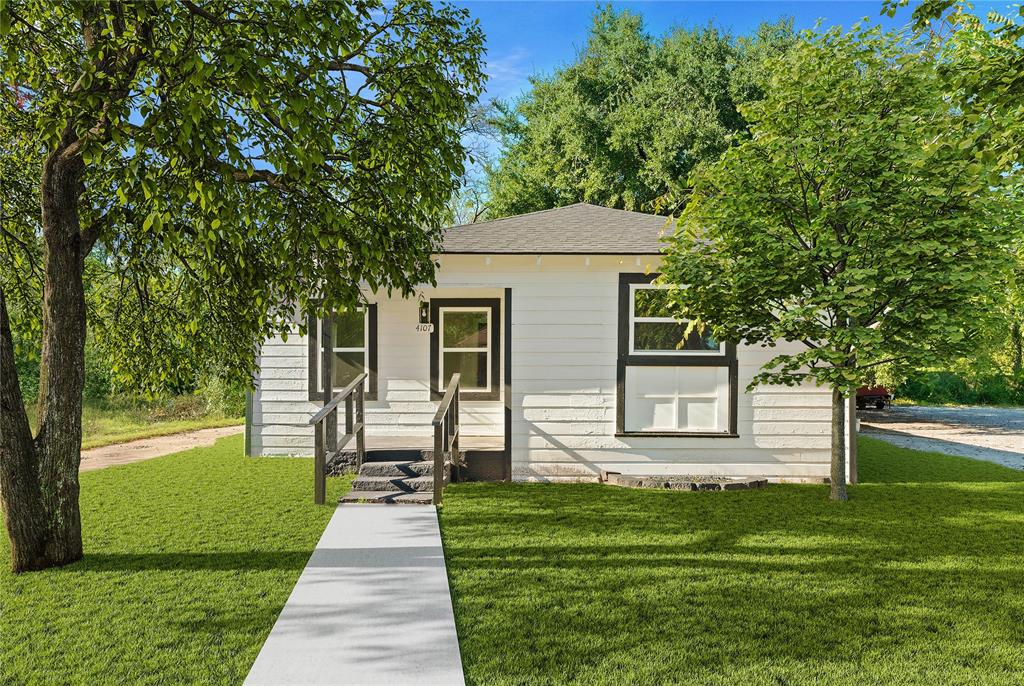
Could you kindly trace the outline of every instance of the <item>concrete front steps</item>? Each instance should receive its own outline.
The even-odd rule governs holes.
[[[340,503],[424,504],[430,504],[432,499],[434,474],[433,453],[428,450],[398,450],[394,451],[380,451],[362,464],[349,492],[341,498]],[[447,484],[450,478],[450,467],[446,463],[442,483]]]

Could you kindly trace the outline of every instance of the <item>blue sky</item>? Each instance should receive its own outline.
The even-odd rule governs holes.
[[[454,3],[469,9],[474,17],[479,19],[487,40],[487,72],[489,76],[486,99],[494,97],[508,99],[528,88],[528,78],[532,73],[548,74],[558,67],[572,61],[584,43],[597,3],[590,1],[464,1]],[[824,26],[840,25],[848,27],[865,16],[886,26],[898,27],[908,23],[912,9],[903,7],[894,19],[880,16],[881,0],[817,2],[683,1],[671,2],[614,2],[613,7],[629,10],[642,16],[649,34],[662,35],[675,26],[694,27],[712,23],[735,34],[752,32],[760,22],[792,16],[798,29],[812,28],[820,18]],[[1008,7],[1008,2],[976,2],[976,11]]]

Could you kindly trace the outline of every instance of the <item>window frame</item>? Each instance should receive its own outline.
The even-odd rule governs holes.
[[[684,349],[672,350],[637,350],[635,346],[636,323],[666,323],[679,324],[686,323],[686,320],[679,320],[673,317],[661,317],[637,316],[635,311],[636,293],[640,290],[667,290],[667,288],[649,282],[645,283],[629,283],[629,341],[628,350],[631,355],[685,355],[722,356],[726,355],[726,342],[720,341],[718,350],[688,350]]]
[[[616,381],[616,437],[686,437],[735,438],[739,436],[737,415],[738,397],[738,368],[735,343],[721,342],[719,351],[633,351],[634,294],[636,285],[650,285],[661,274],[619,273],[618,323],[618,351]],[[636,430],[630,431],[625,430],[625,391],[626,369],[630,366],[667,366],[672,367],[703,366],[728,367],[727,429],[723,432],[693,431]]]
[[[484,306],[440,306],[439,311],[439,320],[437,325],[440,329],[438,343],[439,347],[438,368],[439,380],[446,377],[444,370],[444,354],[451,352],[474,353],[484,353],[485,357],[487,373],[487,385],[482,388],[471,388],[465,385],[461,387],[466,393],[490,393],[493,389],[493,381],[489,372],[491,367],[494,353],[490,334],[492,325],[492,311],[490,307]],[[447,347],[444,343],[444,318],[450,312],[484,313],[486,317],[486,344],[482,347]]]
[[[434,325],[430,338],[430,392],[432,400],[441,400],[446,389],[440,386],[440,380],[444,378],[441,373],[443,365],[441,343],[442,329],[441,310],[488,310],[488,347],[490,351],[488,358],[489,390],[462,390],[460,396],[463,400],[474,401],[496,401],[501,399],[502,387],[500,382],[502,321],[500,316],[501,298],[434,298],[429,301],[430,309],[430,320]],[[471,351],[476,349],[464,348],[455,350]]]
[[[332,352],[351,352],[364,351],[364,367],[368,375],[364,398],[372,401],[378,399],[377,386],[378,340],[377,323],[377,304],[371,303],[360,306],[364,311],[364,348],[342,347],[332,347]],[[322,329],[328,321],[328,317],[318,318],[309,314],[307,318],[308,388],[308,400],[313,401],[325,401],[330,398],[321,387],[321,337]]]

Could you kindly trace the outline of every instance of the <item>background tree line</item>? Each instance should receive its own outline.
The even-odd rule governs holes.
[[[513,101],[496,103],[489,120],[500,150],[487,166],[475,196],[487,210],[474,218],[495,218],[583,201],[624,209],[678,215],[690,201],[695,174],[750,137],[746,108],[764,98],[772,80],[791,65],[784,57],[800,39],[814,41],[813,33],[799,37],[788,19],[761,25],[753,34],[735,36],[711,26],[693,29],[677,28],[662,36],[648,35],[639,16],[607,7],[597,11],[587,41],[576,60],[549,75],[533,77],[530,91]],[[950,349],[946,358],[910,369],[884,363],[870,373],[870,382],[888,384],[899,397],[913,401],[1024,404],[1024,335],[1024,251],[1009,243],[1005,248],[1016,268],[1003,272],[998,299],[956,322],[969,353]],[[995,15],[984,23],[947,0],[924,3],[916,14],[919,29],[927,29],[935,46],[945,41],[951,49],[928,57],[950,69],[957,59],[974,60],[965,50],[988,50],[993,64],[1000,58],[992,46],[1013,44],[1013,20]],[[910,37],[895,51],[906,56],[919,49]]]

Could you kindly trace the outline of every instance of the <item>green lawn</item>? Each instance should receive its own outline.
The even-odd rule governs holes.
[[[861,484],[853,489],[848,504],[829,503],[825,486],[775,485],[759,491],[691,494],[620,489],[598,485],[457,485],[447,491],[442,523],[463,659],[470,684],[685,684],[844,685],[859,684],[1024,684],[1024,473],[981,462],[896,448],[875,440],[861,439]]]
[[[312,505],[311,460],[243,458],[241,436],[224,439],[211,448],[197,449],[141,463],[82,474],[82,498],[86,559],[62,569],[11,576],[7,535],[0,536],[0,684],[238,684],[243,680],[334,509]],[[339,497],[349,480],[329,480],[329,498]]]
[[[199,400],[187,396],[163,401],[145,402],[133,399],[86,400],[83,405],[83,449],[199,429],[244,424],[244,417],[227,417],[217,414],[207,414],[201,411]],[[27,405],[31,426],[35,428],[35,405]]]
[[[464,664],[474,684],[943,684],[1024,684],[1024,474],[981,462],[909,451],[861,439],[862,483],[847,504],[828,503],[824,486],[783,485],[750,492],[696,493],[636,491],[596,485],[456,485],[447,490],[442,522]],[[333,510],[311,505],[310,460],[241,458],[241,436],[205,448],[82,475],[82,497],[87,559],[61,570],[10,576],[6,537],[0,538],[0,684],[236,684],[242,681]],[[329,498],[340,496],[349,480],[331,479]]]

